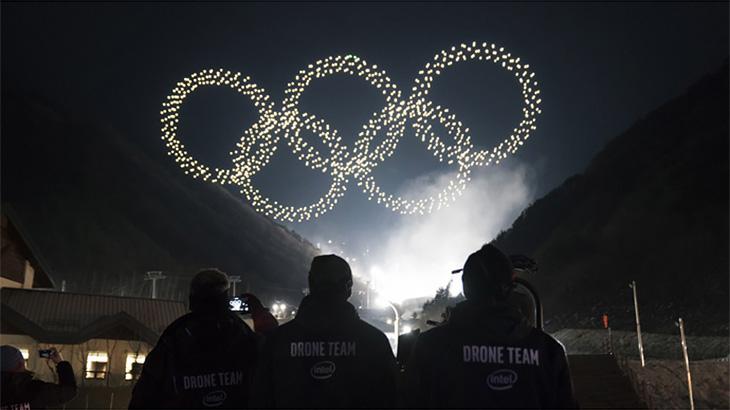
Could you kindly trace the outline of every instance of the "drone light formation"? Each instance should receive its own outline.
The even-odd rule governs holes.
[[[214,183],[237,185],[256,211],[280,221],[300,222],[316,218],[333,209],[344,194],[351,178],[369,198],[400,214],[426,214],[449,205],[459,197],[470,180],[472,167],[497,164],[518,149],[536,128],[536,118],[540,112],[541,98],[534,72],[518,58],[494,44],[473,42],[441,51],[420,70],[408,97],[402,99],[401,92],[381,68],[353,55],[327,57],[301,69],[287,87],[281,110],[277,110],[266,91],[242,74],[220,69],[209,69],[194,73],[176,84],[161,109],[162,135],[170,154],[186,174]],[[524,102],[522,119],[509,136],[491,149],[475,150],[468,130],[448,108],[433,104],[427,97],[434,80],[454,64],[472,60],[489,61],[513,73],[520,85]],[[244,132],[234,150],[230,151],[233,166],[229,169],[212,168],[194,158],[178,138],[179,115],[186,98],[200,86],[227,87],[249,98],[259,113],[257,121]],[[345,74],[363,78],[384,95],[386,105],[363,125],[352,150],[343,143],[338,131],[323,119],[299,109],[299,100],[306,88],[314,81],[335,74]],[[437,160],[454,166],[457,170],[456,176],[436,195],[413,200],[399,197],[381,190],[372,174],[377,166],[393,155],[408,124]],[[283,137],[297,158],[312,170],[331,175],[331,185],[325,194],[313,203],[298,207],[282,204],[264,195],[252,184],[252,178],[268,164]],[[328,152],[323,153],[301,137],[302,130],[308,130],[321,138]],[[442,125],[454,145],[450,145],[432,130],[434,122]],[[374,144],[375,137],[384,134],[381,142]]]

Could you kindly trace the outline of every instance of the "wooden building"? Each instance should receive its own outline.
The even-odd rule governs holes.
[[[0,290],[0,343],[13,345],[21,349],[27,361],[27,367],[42,379],[53,380],[55,376],[44,359],[39,357],[38,350],[55,346],[72,365],[80,386],[129,386],[136,380],[146,357],[165,328],[176,319],[187,312],[184,302],[103,295],[79,294],[55,291],[15,288],[6,287]]]
[[[48,265],[43,261],[42,256],[30,238],[26,235],[21,222],[8,204],[3,204],[0,225],[0,244],[1,248],[0,259],[0,287],[25,288],[54,288],[55,286],[48,269]]]

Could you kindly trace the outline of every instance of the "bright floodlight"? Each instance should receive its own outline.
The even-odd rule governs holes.
[[[374,302],[377,307],[384,308],[390,306],[391,304],[388,300],[382,297],[377,297]]]
[[[279,308],[281,311],[285,311],[287,309],[287,305],[285,303],[281,303],[279,306]]]
[[[275,302],[272,306],[272,310],[275,312],[277,312],[279,308],[279,305],[276,303]]]
[[[406,326],[403,326],[402,331],[403,329],[403,333],[410,333],[412,331],[412,327],[408,325],[404,325]]]
[[[386,321],[386,322],[388,325],[392,325],[393,324],[393,320],[389,318]]]

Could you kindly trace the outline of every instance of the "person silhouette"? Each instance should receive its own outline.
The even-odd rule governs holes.
[[[174,408],[247,408],[249,404],[249,385],[255,366],[259,338],[237,315],[229,310],[229,283],[227,275],[216,269],[205,269],[196,274],[191,281],[189,299],[191,312],[178,319],[166,328],[158,342],[145,361],[140,378],[134,388],[129,405],[129,409]]]
[[[50,383],[34,378],[34,374],[26,369],[25,361],[20,350],[12,345],[1,345],[0,350],[0,364],[2,368],[2,375],[0,393],[0,410],[27,410],[51,407],[59,407],[71,401],[77,393],[77,384],[71,364],[64,360],[56,348],[48,349],[49,353],[47,361],[50,368],[50,361],[56,365],[55,371],[58,377],[58,383]]]
[[[493,245],[488,244],[469,256],[464,266],[462,278],[465,300],[452,309],[449,320],[444,324],[421,334],[415,344],[405,375],[406,406],[416,408],[577,408],[564,348],[556,339],[529,324],[510,299],[514,286],[512,278],[513,267],[508,257]]]
[[[388,408],[396,405],[396,390],[397,368],[395,359],[388,340],[382,332],[361,320],[355,309],[347,300],[351,295],[353,282],[350,268],[346,261],[335,255],[324,255],[313,258],[308,277],[310,294],[301,301],[295,318],[273,330],[267,335],[253,385],[252,406],[264,408]]]

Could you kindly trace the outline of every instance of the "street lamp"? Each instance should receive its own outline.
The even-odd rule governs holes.
[[[271,305],[271,309],[273,314],[275,318],[280,319],[285,319],[286,317],[286,309],[288,308],[287,304],[283,302],[279,303],[275,302]]]
[[[376,305],[384,307],[389,306],[393,311],[395,317],[393,321],[394,329],[395,340],[394,347],[396,353],[397,353],[399,333],[400,327],[400,318],[399,320],[400,315],[395,305],[389,301],[381,297],[376,300]]]

